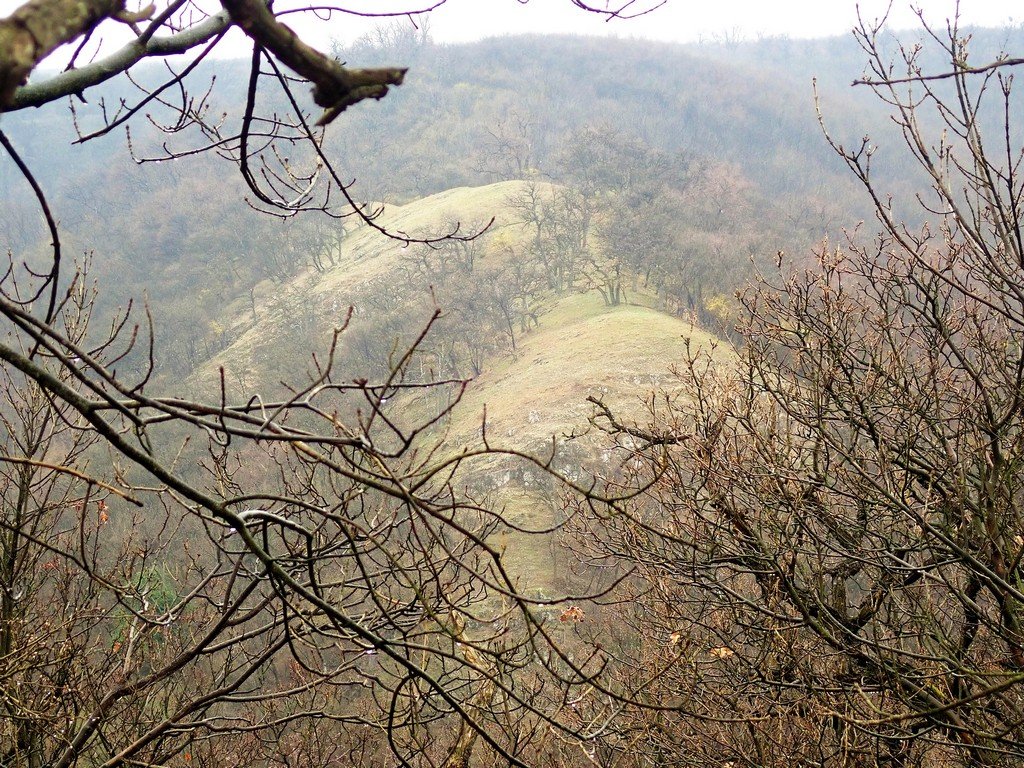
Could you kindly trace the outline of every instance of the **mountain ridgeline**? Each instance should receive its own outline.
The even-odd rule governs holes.
[[[879,157],[897,140],[866,87],[848,87],[863,70],[854,40],[780,41],[683,47],[636,41],[534,36],[451,46],[434,44],[421,32],[392,29],[334,53],[343,60],[368,64],[400,62],[411,67],[407,83],[381,101],[350,110],[326,139],[326,154],[358,200],[385,205],[384,221],[395,207],[452,189],[512,181],[520,185],[463,197],[487,204],[423,203],[414,235],[469,234],[496,220],[479,240],[402,249],[382,267],[353,250],[392,252],[389,242],[353,223],[308,213],[284,221],[253,210],[239,175],[213,155],[189,157],[185,174],[168,154],[204,145],[203,136],[161,123],[160,107],[125,140],[115,132],[72,147],[75,134],[62,106],[5,116],[4,127],[39,177],[65,233],[65,253],[92,253],[90,272],[106,286],[99,303],[108,313],[145,294],[163,351],[157,372],[177,378],[209,367],[243,343],[265,351],[235,375],[278,382],[284,369],[300,370],[328,323],[305,295],[341,281],[327,307],[361,306],[347,352],[352,370],[370,377],[386,369],[397,339],[409,340],[435,304],[445,312],[434,328],[433,375],[476,376],[490,356],[509,353],[562,297],[593,291],[608,306],[638,302],[721,331],[730,324],[736,308],[735,295],[755,265],[783,250],[799,260],[825,237],[835,238],[871,215],[866,197],[828,146],[816,116],[812,76],[818,80],[818,104],[825,122],[849,143],[869,134],[880,142]],[[12,252],[44,252],[48,241],[28,190],[10,161],[0,165],[0,188],[9,204],[1,237]],[[243,106],[222,99],[222,85],[244,76],[243,62],[219,61],[205,65],[211,88],[204,105],[234,120]],[[110,84],[75,108],[78,127],[85,132],[131,92]],[[898,193],[915,185],[915,172],[903,163],[879,161],[882,185]],[[981,32],[976,48],[997,48],[1007,40]],[[281,94],[259,94],[273,105]]]

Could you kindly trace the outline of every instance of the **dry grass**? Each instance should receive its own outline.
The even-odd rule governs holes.
[[[672,368],[684,358],[686,342],[707,348],[718,343],[714,337],[682,320],[644,306],[605,307],[597,293],[564,297],[542,319],[541,326],[525,336],[516,354],[493,362],[469,385],[449,424],[444,440],[448,454],[480,447],[485,416],[488,445],[545,457],[555,449],[557,471],[586,486],[593,472],[607,471],[618,459],[609,438],[588,424],[594,407],[586,400],[588,395],[600,396],[622,419],[648,423],[654,403],[671,398],[676,387]],[[513,524],[532,530],[547,529],[561,521],[556,488],[544,474],[527,463],[489,454],[472,461],[462,479],[468,485],[488,488],[490,503],[503,507]],[[554,594],[570,583],[567,558],[554,537],[509,533],[499,539],[511,571],[519,576],[521,588]],[[724,344],[715,354],[725,362],[733,356]]]
[[[672,387],[671,368],[683,358],[687,336],[700,346],[714,343],[714,337],[682,320],[648,307],[632,305],[605,307],[597,293],[567,296],[543,316],[541,326],[522,338],[517,354],[490,366],[469,385],[451,429],[450,439],[467,442],[478,431],[486,408],[488,434],[494,441],[530,451],[550,442],[551,436],[567,435],[585,430],[592,407],[585,401],[588,395],[600,396],[625,417],[644,418],[651,391]]]

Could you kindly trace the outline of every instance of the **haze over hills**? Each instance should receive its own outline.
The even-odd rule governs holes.
[[[4,116],[4,128],[34,167],[63,225],[66,253],[95,252],[90,273],[106,285],[100,303],[110,310],[145,293],[162,351],[157,373],[200,391],[218,385],[222,367],[228,391],[301,379],[351,305],[355,312],[339,346],[340,363],[353,378],[382,376],[400,349],[418,335],[436,307],[443,312],[415,361],[419,378],[474,378],[451,433],[459,441],[474,435],[485,403],[494,429],[530,448],[586,425],[588,387],[606,388],[621,402],[638,401],[660,383],[695,321],[716,333],[731,322],[733,294],[749,276],[752,263],[764,263],[781,250],[800,261],[824,237],[836,238],[870,214],[866,198],[822,138],[810,79],[817,76],[820,107],[829,128],[852,142],[867,134],[883,139],[877,162],[882,184],[898,193],[917,184],[912,171],[886,155],[891,128],[867,89],[848,86],[863,70],[863,54],[849,38],[690,46],[566,37],[504,38],[457,46],[439,46],[403,27],[336,51],[340,58],[369,65],[399,61],[411,66],[408,83],[381,101],[351,110],[327,137],[328,154],[358,199],[385,203],[379,225],[414,236],[473,232],[496,220],[478,241],[438,251],[392,242],[368,227],[309,214],[285,222],[257,213],[243,202],[248,193],[237,174],[213,157],[189,157],[187,175],[176,160],[138,166],[132,161],[203,144],[195,132],[162,133],[159,106],[151,123],[134,125],[129,153],[119,131],[72,148],[74,133],[60,106]],[[46,250],[32,200],[10,162],[0,165],[0,189],[9,203],[2,236],[12,250]],[[244,76],[242,62],[210,63],[211,101],[231,119],[241,106],[224,100],[223,85]],[[82,131],[97,128],[98,107],[112,109],[128,92],[109,84],[75,108]],[[1006,33],[980,33],[981,49],[1005,42]]]
[[[583,128],[638,144],[692,166],[714,167],[717,189],[708,188],[708,210],[732,223],[719,227],[738,241],[738,250],[765,253],[804,247],[869,215],[861,193],[823,141],[815,118],[809,72],[832,73],[821,96],[827,119],[845,137],[887,132],[883,114],[846,85],[859,71],[844,68],[854,57],[851,41],[790,43],[782,53],[768,46],[741,46],[733,57],[675,46],[625,41],[542,37],[492,40],[463,46],[438,46],[405,34],[336,51],[342,58],[360,62],[399,61],[411,67],[408,83],[382,100],[345,113],[341,130],[327,133],[328,153],[344,181],[356,179],[355,199],[403,203],[452,188],[534,175],[560,184],[569,181]],[[220,343],[213,325],[224,298],[242,296],[257,283],[293,275],[308,265],[306,245],[288,252],[314,224],[301,220],[287,224],[259,215],[244,205],[245,185],[214,158],[190,157],[185,175],[181,160],[135,166],[120,130],[77,147],[65,106],[54,106],[4,116],[4,128],[36,172],[63,224],[68,252],[97,251],[93,274],[119,276],[101,300],[121,305],[144,285],[159,322],[173,338],[170,364],[178,371],[190,369]],[[45,243],[29,192],[9,162],[0,166],[0,191],[9,202],[2,243],[18,251]],[[163,112],[153,105],[154,124],[136,123],[132,130],[132,152],[137,159],[164,157],[164,149],[189,150],[206,141],[195,129],[166,134],[156,129]],[[101,107],[112,113],[121,98],[136,99],[130,87],[107,84],[75,109],[82,130],[96,129]],[[236,121],[242,106],[226,99],[222,85],[244,78],[242,62],[219,61],[204,69],[214,80],[208,102]],[[902,183],[899,166],[878,165],[896,187]],[[173,298],[188,295],[192,308],[187,313]],[[785,70],[787,56],[799,61],[798,73]],[[260,97],[273,102],[281,96],[268,92]]]
[[[716,330],[729,325],[733,298],[752,268],[782,250],[799,261],[825,236],[836,239],[871,213],[865,197],[821,136],[810,79],[816,76],[822,113],[829,128],[852,142],[867,134],[883,140],[877,155],[881,185],[898,193],[917,184],[912,171],[886,155],[891,128],[867,89],[848,86],[864,69],[862,52],[850,38],[688,46],[566,37],[505,38],[454,46],[435,45],[406,26],[336,51],[341,58],[367,64],[401,61],[412,67],[408,82],[382,101],[351,110],[327,137],[328,155],[345,179],[356,178],[355,199],[385,202],[380,222],[400,233],[436,235],[458,223],[462,234],[496,221],[474,245],[434,253],[393,243],[367,227],[308,214],[284,222],[258,213],[243,202],[248,193],[237,174],[213,157],[189,157],[186,175],[175,160],[137,166],[133,161],[203,144],[194,131],[163,133],[157,105],[151,123],[134,125],[130,154],[119,131],[72,148],[74,133],[60,105],[4,116],[4,128],[35,169],[65,232],[65,253],[95,252],[90,272],[106,286],[99,302],[107,311],[145,293],[162,351],[159,374],[209,387],[223,365],[229,386],[261,383],[272,387],[306,370],[330,327],[342,323],[349,304],[356,309],[340,351],[353,376],[381,375],[395,350],[415,337],[437,305],[444,311],[433,333],[440,341],[416,362],[432,376],[479,377],[483,388],[496,367],[522,365],[523,350],[536,336],[559,333],[576,305],[585,318],[601,292],[623,292],[606,311],[664,313],[634,326],[667,329],[665,316],[678,317],[677,339],[694,320]],[[10,162],[0,165],[0,189],[8,203],[2,239],[15,252],[45,252],[46,240],[27,190]],[[81,130],[95,129],[100,108],[111,110],[132,92],[108,83],[75,109]],[[210,63],[211,99],[232,120],[241,106],[224,100],[223,85],[242,76],[242,62]],[[977,32],[979,58],[1020,32]],[[526,207],[523,183],[546,197]]]

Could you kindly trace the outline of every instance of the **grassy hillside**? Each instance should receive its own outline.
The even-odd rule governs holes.
[[[484,422],[489,446],[545,457],[555,450],[552,467],[572,480],[586,484],[593,473],[615,472],[618,458],[612,441],[588,424],[593,408],[586,397],[601,396],[623,419],[647,420],[652,392],[672,393],[672,367],[682,359],[687,339],[699,345],[716,344],[715,338],[686,320],[655,308],[657,298],[642,291],[630,291],[629,302],[608,307],[596,291],[549,295],[539,321],[519,336],[514,350],[487,356],[450,417],[436,428],[432,439],[443,443],[438,457],[482,447]],[[197,370],[190,383],[199,390],[219,386],[221,367],[229,387],[245,384],[267,394],[281,378],[296,382],[316,351],[320,356],[333,327],[343,322],[350,305],[356,309],[351,329],[341,336],[339,382],[365,375],[362,371],[344,368],[363,328],[378,334],[373,343],[386,350],[396,342],[384,336],[389,328],[374,311],[400,291],[401,312],[426,317],[430,285],[421,285],[418,298],[397,289],[411,250],[365,226],[347,233],[334,265],[322,272],[310,271],[260,297],[253,313],[240,305],[227,308],[235,341]],[[524,182],[503,182],[482,187],[453,189],[403,206],[389,206],[378,221],[392,231],[416,235],[436,230],[439,222],[495,220],[481,241],[504,247],[484,249],[481,261],[493,270],[516,256],[512,245],[531,236],[507,202],[523,190]],[[466,462],[458,483],[504,508],[515,525],[534,530],[548,529],[562,520],[555,482],[537,466],[505,454],[491,454]],[[537,548],[535,538],[509,533],[498,543],[506,547],[510,563],[528,588],[553,589],[565,584],[566,557],[553,546]],[[388,410],[404,423],[418,423],[444,407],[447,390],[423,390],[397,397]],[[482,291],[488,274],[479,267],[465,278]],[[486,333],[471,326],[442,329],[441,334]],[[443,306],[443,319],[460,313],[460,306]],[[723,344],[722,359],[731,356]]]
[[[517,356],[497,361],[471,382],[460,405],[459,414],[452,426],[451,438],[460,443],[471,440],[486,407],[489,436],[496,442],[537,451],[550,443],[551,434],[568,435],[586,426],[591,407],[585,402],[588,395],[601,396],[622,413],[642,417],[651,392],[670,383],[670,368],[683,356],[686,337],[705,344],[714,341],[712,336],[681,319],[648,307],[633,305],[605,306],[595,292],[561,298],[539,327],[525,338]]]
[[[703,346],[717,344],[716,338],[683,320],[651,308],[633,305],[606,307],[595,293],[567,297],[559,301],[536,331],[526,337],[517,355],[497,361],[471,382],[453,415],[445,440],[453,450],[480,444],[485,415],[489,445],[518,450],[546,458],[554,449],[554,467],[574,481],[587,485],[591,474],[614,472],[619,459],[613,441],[588,424],[594,407],[586,400],[588,394],[602,398],[622,419],[647,422],[651,400],[673,395],[672,367],[682,359],[686,339]],[[486,488],[517,525],[534,531],[549,528],[564,519],[553,486],[538,468],[500,456],[488,456],[472,465],[466,480]],[[571,586],[565,552],[554,546],[538,549],[535,536],[509,534],[502,540],[510,566],[523,578],[523,586],[544,590]],[[720,356],[725,361],[731,357],[723,344]]]
[[[235,340],[201,366],[191,378],[192,385],[201,388],[216,386],[223,366],[229,383],[272,385],[283,379],[295,379],[296,366],[310,361],[310,353],[324,349],[332,329],[344,323],[350,306],[353,311],[352,330],[368,329],[376,333],[375,305],[388,300],[411,250],[401,241],[390,239],[371,227],[351,225],[343,236],[343,246],[334,264],[322,272],[307,270],[283,285],[267,281],[256,288],[257,299],[251,308],[245,299],[236,300],[224,313],[227,333]],[[507,199],[522,188],[522,182],[509,181],[476,188],[464,187],[439,193],[403,206],[387,205],[374,223],[394,233],[416,237],[429,236],[449,221],[461,223],[464,232],[477,231],[478,223],[494,220],[484,237],[502,236],[518,237],[514,214],[507,206]],[[421,325],[428,320],[431,308],[426,301],[407,307]],[[429,298],[430,285],[422,285],[420,300]],[[380,346],[390,348],[394,339],[381,339]],[[342,338],[343,353],[352,333]],[[352,376],[369,374],[365,371],[353,371]]]

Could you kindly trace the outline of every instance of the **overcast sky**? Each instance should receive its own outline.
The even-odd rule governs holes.
[[[528,32],[572,32],[590,34],[611,34],[677,41],[693,41],[727,34],[754,37],[761,35],[787,35],[791,37],[816,37],[847,33],[855,23],[857,3],[852,0],[680,0],[667,0],[664,6],[641,18],[607,22],[573,8],[570,0],[532,0],[524,6],[517,0],[447,0],[446,4],[431,14],[430,29],[435,38],[442,41],[465,41],[493,35]],[[1001,26],[1012,22],[1013,13],[1019,3],[1008,0],[962,0],[961,15],[970,23],[989,26]],[[951,0],[923,0],[922,5],[927,18],[940,22],[952,14],[957,4]],[[917,21],[907,0],[895,0],[891,17],[897,27],[914,27]],[[862,0],[859,4],[865,16],[873,18],[884,12],[889,0]],[[387,5],[386,1],[363,3],[364,8]],[[658,0],[636,0],[637,7],[644,2],[651,6]],[[604,0],[590,0],[590,5],[600,5]]]
[[[661,7],[638,19],[607,21],[574,8],[570,0],[531,0],[525,5],[519,0],[448,0],[429,15],[431,36],[442,42],[463,42],[490,36],[531,32],[602,34],[685,42],[706,39],[786,35],[796,38],[828,36],[847,33],[855,23],[857,11],[856,0],[669,0]],[[326,50],[332,38],[350,41],[369,30],[369,23],[340,13],[325,22],[295,14],[286,18],[311,43]],[[993,27],[1019,23],[1013,16],[1018,3],[1011,0],[961,0],[961,18],[967,23]],[[407,9],[435,4],[433,0],[401,0],[316,0],[316,4],[337,4],[357,10],[376,12]],[[928,21],[941,24],[956,8],[956,0],[919,0]],[[918,23],[907,0],[894,0],[890,20],[896,28],[914,27]],[[860,0],[861,12],[869,19],[885,12],[889,0]],[[246,43],[236,31],[236,40],[222,47],[221,55],[245,55]],[[311,4],[306,0],[277,0],[274,7],[279,10]],[[18,0],[0,0],[0,16],[19,6]],[[197,0],[206,7],[217,8],[216,0]],[[128,0],[128,8],[138,7],[138,0]],[[648,6],[658,0],[636,0],[635,5],[647,2]],[[588,0],[594,6],[605,0]]]

